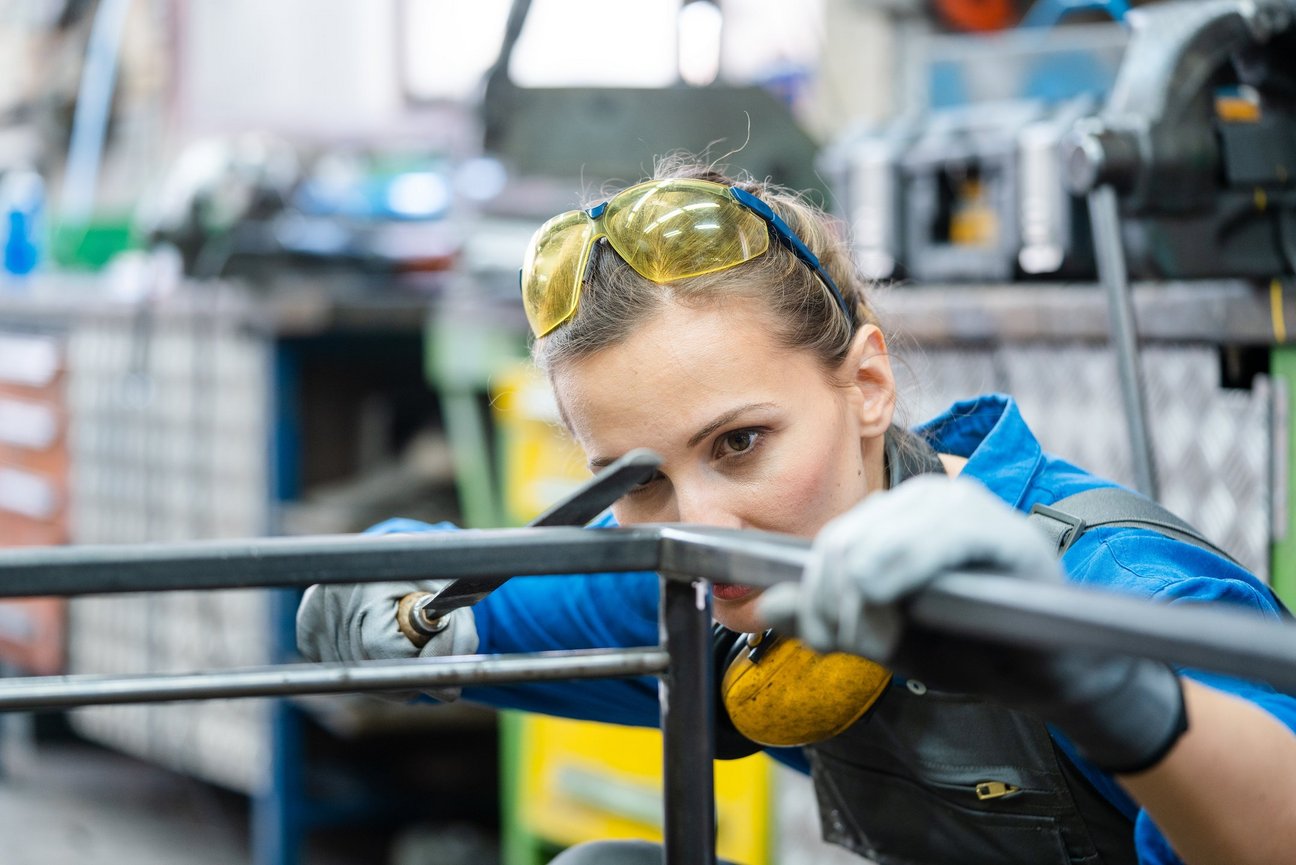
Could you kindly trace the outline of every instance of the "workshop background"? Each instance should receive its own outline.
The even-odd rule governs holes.
[[[1294,600],[1290,320],[1296,321],[1296,191],[1286,165],[1296,160],[1295,51],[1285,17],[1245,30],[1220,23],[1243,2],[1134,3],[1067,0],[473,0],[3,0],[0,8],[0,547],[356,532],[392,515],[481,527],[520,525],[576,484],[586,470],[560,433],[546,386],[529,368],[516,274],[527,238],[544,218],[582,202],[607,182],[639,180],[657,155],[684,149],[808,192],[851,225],[859,267],[879,283],[878,304],[897,337],[905,416],[917,423],[954,399],[996,389],[1013,393],[1048,449],[1154,494]],[[0,863],[230,863],[261,865],[536,865],[578,840],[660,834],[659,735],[466,707],[405,706],[360,696],[128,706],[0,717]],[[6,675],[191,671],[293,660],[293,592],[244,590],[0,603],[0,662]],[[719,853],[746,865],[860,862],[820,844],[809,782],[759,757],[717,767]]]

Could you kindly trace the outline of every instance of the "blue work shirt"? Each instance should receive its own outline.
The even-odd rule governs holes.
[[[531,577],[506,583],[474,607],[482,654],[657,644],[658,575],[651,573],[619,573],[556,577]],[[1283,613],[1269,589],[1245,569],[1205,550],[1145,529],[1093,528],[1068,550],[1063,561],[1071,581],[1171,603],[1220,602],[1248,607],[1278,621]],[[977,479],[1012,507],[1027,513],[1036,503],[1046,505],[1087,489],[1115,485],[1044,452],[1010,397],[989,395],[955,404],[948,411],[916,429],[939,452],[968,458],[961,475]],[[463,688],[463,698],[496,706],[627,725],[658,726],[657,680],[642,677]],[[1066,739],[1054,730],[1054,739],[1098,790],[1132,820],[1140,864],[1183,865],[1151,820],[1111,777],[1079,757]],[[1296,699],[1266,685],[1194,670],[1181,670],[1184,675],[1257,704],[1291,729],[1296,729]],[[434,530],[411,520],[391,520],[373,529],[380,532]],[[773,757],[804,770],[805,760],[797,749],[768,749]]]

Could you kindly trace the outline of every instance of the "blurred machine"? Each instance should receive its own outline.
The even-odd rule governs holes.
[[[179,250],[184,272],[200,278],[239,276],[264,284],[287,269],[304,275],[366,274],[390,277],[443,272],[452,267],[462,241],[462,231],[455,218],[468,196],[459,193],[450,160],[419,152],[386,152],[377,148],[307,148],[266,134],[246,134],[225,139],[207,139],[190,144],[169,168],[159,191],[142,210],[139,232],[149,245],[168,244]]]
[[[1015,94],[989,89],[977,75],[947,75],[937,49],[926,57],[926,108],[888,126],[848,136],[826,158],[856,236],[858,264],[870,277],[907,279],[894,307],[910,314],[906,333],[923,344],[927,374],[952,396],[991,389],[1011,391],[1054,452],[1107,470],[1227,537],[1250,567],[1289,592],[1292,569],[1290,378],[1294,366],[1287,324],[1292,316],[1291,276],[1296,270],[1292,162],[1296,155],[1296,5],[1291,0],[1150,3],[1128,13],[1116,73],[1087,79],[1100,88],[1056,99],[1031,98],[1014,46],[1047,44],[1040,34],[1018,32],[980,43],[978,65],[1023,89]],[[1107,289],[1105,302],[1086,288],[1098,281]],[[1082,326],[1081,303],[1093,314],[1090,327]]]
[[[879,134],[869,133],[846,142],[834,171],[845,191],[843,206],[855,230],[857,262],[869,278],[909,277],[921,281],[1005,281],[1017,278],[1083,275],[1093,270],[1092,253],[1081,201],[1066,192],[1056,149],[1075,121],[1095,108],[1093,98],[1079,97],[1055,106],[1039,101],[1015,101],[953,108],[934,113],[922,124],[903,119]]]
[[[869,126],[851,131],[827,149],[820,162],[836,188],[838,209],[853,229],[857,263],[871,279],[906,278],[929,282],[1000,282],[1020,279],[1077,278],[1093,275],[1094,265],[1083,201],[1068,191],[1057,150],[1076,122],[1094,113],[1115,79],[1127,37],[1119,24],[1099,24],[1046,30],[1016,31],[975,40],[938,36],[922,40],[924,62],[909,77],[923,82],[905,114],[881,127]]]
[[[1127,14],[1131,37],[1114,83],[1097,71],[1109,67],[1121,35],[1104,48],[1089,42],[1093,67],[1073,81],[1090,89],[1062,100],[981,98],[974,74],[950,75],[937,47],[931,66],[929,109],[882,128],[855,133],[834,145],[825,161],[843,194],[843,210],[856,232],[860,265],[871,278],[985,282],[1038,278],[1093,278],[1095,266],[1083,196],[1100,185],[1111,185],[1119,197],[1125,255],[1131,276],[1142,278],[1269,277],[1296,271],[1296,38],[1291,0],[1152,3]],[[1053,37],[1021,32],[1002,44],[990,42],[981,63],[1019,65],[1014,51],[1024,45],[1044,56],[1078,49],[1065,44],[1074,28],[1060,28]],[[963,92],[951,98],[949,82],[964,81]]]
[[[1132,274],[1170,278],[1233,277],[1271,277],[1296,272],[1296,31],[1292,28],[1296,7],[1290,0],[1213,0],[1206,2],[1155,5],[1129,15],[1134,37],[1116,85],[1100,116],[1080,125],[1064,152],[1070,189],[1081,194],[1109,184],[1119,196],[1126,256]]]

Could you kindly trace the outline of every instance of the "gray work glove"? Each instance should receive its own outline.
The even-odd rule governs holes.
[[[420,649],[399,631],[396,616],[397,606],[403,597],[412,592],[435,592],[448,582],[429,580],[345,585],[314,585],[307,589],[297,611],[296,626],[298,649],[303,656],[313,661],[340,662],[472,654],[479,645],[473,610],[467,607],[456,610],[444,616],[445,626]],[[461,690],[458,686],[426,691],[431,696],[446,703],[457,699]],[[411,695],[392,693],[384,696],[407,699]]]
[[[1111,773],[1139,771],[1156,765],[1187,728],[1181,685],[1173,669],[1158,661],[1068,649],[1028,648],[930,630],[907,619],[907,600],[944,574],[969,572],[1055,583],[1064,582],[1063,569],[1043,534],[976,481],[924,475],[872,496],[825,526],[816,539],[803,582],[772,587],[761,597],[759,611],[769,626],[798,634],[816,649],[859,653],[934,688],[981,696],[1011,708],[1033,713],[1065,734],[1088,760]]]

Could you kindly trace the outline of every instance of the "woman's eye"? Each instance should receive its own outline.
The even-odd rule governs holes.
[[[724,435],[721,441],[722,449],[730,453],[742,453],[748,451],[755,445],[759,434],[754,430],[737,430]]]

